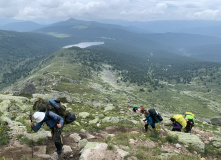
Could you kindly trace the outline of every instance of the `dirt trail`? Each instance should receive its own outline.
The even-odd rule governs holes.
[[[94,137],[92,139],[88,139],[89,142],[98,142],[105,138],[108,134],[115,134],[121,132],[123,133],[128,132],[136,131],[140,132],[140,129],[136,128],[126,128],[114,126],[110,127],[108,127],[103,130],[101,130],[97,132],[87,132],[85,133],[81,132],[77,132],[69,133],[64,135],[63,138],[64,145],[73,146],[73,142],[70,141],[69,135],[74,133],[78,133],[80,135],[81,139],[87,138],[88,135],[90,135]],[[10,144],[6,146],[2,147],[0,147],[0,158],[4,157],[5,159],[6,160],[22,160],[22,158],[27,157],[25,158],[32,158],[32,147],[27,145],[23,145],[21,144],[16,140],[11,140]],[[50,139],[49,139],[42,145],[46,145],[47,149],[47,154],[51,155],[55,152],[55,148],[56,149],[52,140]],[[69,156],[71,155],[65,155],[66,159],[71,160],[79,160],[80,154],[80,149],[79,149],[76,144],[76,148],[73,150],[72,157]],[[35,147],[34,145],[33,154],[34,155],[35,153]],[[36,158],[35,155],[34,158]]]

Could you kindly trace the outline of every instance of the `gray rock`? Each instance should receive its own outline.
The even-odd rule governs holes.
[[[183,144],[186,145],[192,145],[197,152],[204,152],[205,144],[201,141],[199,137],[193,134],[181,132],[177,132],[169,131],[168,134],[172,136],[178,136],[178,142]]]
[[[122,119],[124,120],[120,120],[119,123],[124,124],[129,124],[133,125],[134,123],[131,121],[127,119]],[[136,120],[136,122],[137,122],[137,121]]]
[[[100,120],[97,118],[93,119],[95,120],[91,120],[90,119],[89,124],[95,124]]]
[[[78,143],[81,139],[82,138],[78,135],[80,134],[75,133],[73,134],[72,134],[69,136],[71,140],[72,139],[74,142]]]
[[[26,84],[20,92],[21,93],[22,93],[26,94],[31,95],[35,93],[38,93],[38,91],[34,85],[35,84],[29,83],[27,84]]]
[[[68,102],[71,103],[72,103],[73,99],[71,95],[67,92],[56,92],[58,93],[44,94],[34,94],[31,96],[34,98],[30,101],[33,101],[33,99],[36,99],[39,97],[45,99],[49,100],[52,99],[57,99],[65,97]]]
[[[32,140],[36,142],[42,139],[48,139],[49,135],[50,135],[50,131],[40,130],[42,131],[39,131],[35,133],[26,133],[27,139],[28,137],[31,141]]]
[[[117,123],[120,121],[118,117],[106,117],[100,121],[104,122]]]
[[[79,140],[78,145],[79,148],[82,148],[87,145],[88,142],[87,139],[82,139],[84,140]]]
[[[211,123],[218,126],[221,126],[221,117],[214,117],[210,119]]]
[[[66,154],[71,154],[73,152],[70,146],[66,145],[64,145],[63,148],[63,152],[66,156]]]
[[[80,114],[79,112],[79,117],[86,118],[90,115],[88,112],[81,112]]]
[[[29,99],[25,97],[17,96],[10,95],[8,94],[9,95],[4,95],[0,94],[0,99],[3,100],[7,100],[12,101],[12,100],[16,102],[17,103],[21,104],[22,103],[28,102],[29,100]]]
[[[110,104],[106,107],[105,108],[104,112],[110,111],[115,109],[116,108],[112,105],[114,104]]]
[[[214,137],[212,141],[212,145],[217,148],[221,149],[221,136],[217,136],[215,137]]]
[[[120,158],[123,158],[128,155],[129,155],[129,152],[127,152],[121,149],[117,149],[117,153],[122,157]]]
[[[171,120],[167,119],[165,119],[160,123],[162,123],[166,126],[172,126],[172,124]]]

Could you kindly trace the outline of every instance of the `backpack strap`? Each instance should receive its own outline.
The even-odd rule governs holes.
[[[49,110],[46,110],[46,116],[49,117],[50,117],[49,114]]]

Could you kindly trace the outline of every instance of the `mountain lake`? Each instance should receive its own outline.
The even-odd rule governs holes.
[[[65,46],[62,48],[70,48],[74,46],[76,47],[85,48],[95,45],[101,45],[105,43],[103,42],[81,42],[81,43],[70,45]]]

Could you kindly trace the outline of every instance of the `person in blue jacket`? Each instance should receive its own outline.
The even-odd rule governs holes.
[[[51,111],[46,111],[48,112],[35,112],[33,115],[33,116],[36,121],[36,125],[35,126],[33,122],[30,122],[30,126],[31,126],[33,131],[36,132],[40,129],[44,122],[45,122],[50,129],[51,129],[52,135],[55,145],[57,149],[57,152],[59,159],[62,159],[62,150],[63,144],[62,140],[61,131],[64,125],[64,119],[60,116]]]
[[[148,129],[148,125],[151,125],[152,128],[155,129],[155,123],[150,115],[151,114],[146,111],[144,112],[145,118],[143,121],[145,122],[145,130],[147,133]]]

